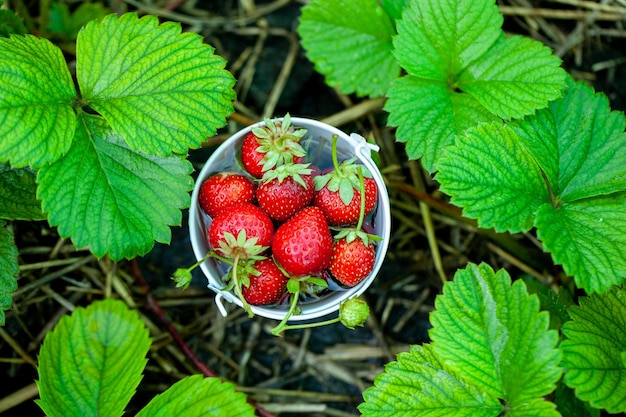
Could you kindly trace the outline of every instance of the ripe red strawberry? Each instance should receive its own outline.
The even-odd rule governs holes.
[[[297,213],[289,220],[277,228],[272,244],[272,252],[275,259],[288,273],[300,276],[316,274],[329,266],[332,253],[332,238],[329,227],[320,209],[314,206],[308,206]]]
[[[313,200],[313,204],[322,210],[328,222],[332,226],[343,226],[356,224],[359,218],[361,199],[359,189],[353,187],[352,183],[344,182],[344,187],[348,187],[353,191],[346,194],[350,195],[342,200],[341,185],[334,186],[333,182],[333,178],[337,178],[336,175],[331,173],[328,179],[323,176],[316,177],[316,190]],[[376,203],[378,196],[377,187],[375,181],[371,178],[364,178],[365,196],[365,215],[369,214],[373,209]],[[318,181],[317,178],[323,178]]]
[[[213,220],[208,231],[208,238],[210,246],[219,254],[227,258],[248,257],[261,253],[271,245],[274,232],[274,227],[272,222],[265,212],[255,205],[248,203],[240,203],[233,206],[217,215]]]
[[[372,211],[378,197],[378,192],[376,184],[367,168],[356,164],[356,157],[344,161],[339,164],[337,156],[337,146],[338,136],[333,134],[331,154],[334,168],[325,174],[315,176],[314,181],[316,190],[313,201],[314,205],[320,207],[331,226],[337,226],[352,225],[363,219]],[[365,200],[364,212],[361,214],[361,206],[362,194],[364,194]]]
[[[313,197],[314,191],[314,184],[307,164],[297,164],[289,163],[266,172],[261,183],[258,187],[256,192],[256,196],[259,206],[274,220],[278,222],[283,222],[287,220],[300,210],[309,205]]]
[[[237,203],[253,203],[255,199],[256,186],[253,181],[244,175],[233,172],[221,172],[206,179],[201,185],[198,196],[198,202],[207,215],[213,218],[217,216],[223,210]]]
[[[246,171],[256,178],[261,178],[265,172],[286,163],[302,163],[306,154],[300,143],[300,139],[306,134],[306,129],[296,129],[291,124],[291,119],[288,113],[282,121],[276,123],[269,119],[265,119],[265,127],[256,127],[244,137],[242,144],[242,162]]]
[[[258,275],[254,273],[248,273],[248,285],[242,285],[242,294],[245,300],[251,305],[259,306],[277,303],[287,291],[287,283],[289,279],[280,269],[270,257],[264,259],[255,261],[252,267],[257,271]]]
[[[337,280],[343,284],[351,287],[356,285],[369,275],[373,269],[375,261],[375,250],[371,242],[367,244],[361,239],[357,238],[349,242],[345,237],[334,241],[332,256],[329,269],[331,273]]]

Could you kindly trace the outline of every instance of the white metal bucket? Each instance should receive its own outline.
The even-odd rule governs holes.
[[[374,233],[383,239],[376,245],[376,259],[372,273],[356,286],[346,289],[338,287],[317,299],[300,302],[301,314],[291,316],[290,321],[301,321],[314,319],[337,311],[341,302],[349,298],[362,294],[371,284],[380,269],[387,251],[391,227],[389,198],[383,178],[370,156],[371,150],[379,150],[375,145],[368,144],[364,138],[354,133],[349,135],[332,126],[315,120],[292,117],[291,121],[293,126],[308,129],[304,139],[310,147],[310,154],[316,155],[324,161],[315,161],[315,165],[331,165],[331,139],[334,134],[338,135],[337,152],[339,161],[355,156],[371,173],[378,188],[378,199],[374,220]],[[209,250],[206,232],[211,219],[199,208],[198,199],[199,188],[203,181],[213,174],[224,170],[244,172],[238,157],[244,136],[257,126],[265,126],[264,121],[240,130],[230,137],[215,150],[200,172],[192,194],[189,218],[190,241],[197,260],[203,259]],[[241,302],[234,293],[221,290],[225,285],[220,278],[226,270],[218,270],[218,262],[211,257],[200,265],[208,280],[208,287],[216,293],[215,301],[222,315],[226,316],[226,310],[223,305],[222,298],[243,308]],[[251,306],[252,312],[256,315],[282,321],[288,310],[288,304],[273,306]]]

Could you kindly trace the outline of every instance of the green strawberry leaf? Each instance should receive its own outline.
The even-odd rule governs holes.
[[[453,415],[460,417],[498,417],[504,410],[498,399],[481,391],[476,387],[467,383],[451,368],[438,358],[432,345],[427,344],[422,346],[411,346],[410,352],[398,354],[397,361],[387,364],[385,371],[376,378],[373,386],[363,392],[364,402],[357,407],[364,417],[386,415],[402,417],[410,417],[418,415],[427,415],[433,417],[445,417]]]
[[[144,16],[140,20],[134,12],[118,17],[112,13],[99,21],[92,21],[81,30],[77,39],[77,77],[82,95],[82,102],[102,115],[133,150],[166,156],[172,153],[186,153],[189,148],[198,148],[207,137],[215,134],[217,128],[225,125],[225,117],[233,112],[232,102],[236,98],[233,90],[234,80],[231,74],[224,70],[225,60],[214,54],[212,48],[203,42],[202,37],[194,33],[181,33],[181,24],[170,22],[160,24],[156,16]]]
[[[606,95],[594,93],[592,88],[581,82],[576,82],[568,76],[567,83],[568,87],[563,98],[555,101],[532,117],[510,124],[545,173],[553,194],[561,201],[570,202],[590,197],[609,194],[626,189],[626,134],[624,130],[626,123],[626,118],[622,112],[611,112]]]
[[[601,294],[595,294],[580,300],[580,306],[574,306],[568,311],[573,320],[564,324],[563,331],[566,338],[561,344],[563,355],[563,365],[567,370],[564,379],[566,385],[574,389],[577,397],[584,401],[588,401],[593,407],[605,409],[610,413],[626,412],[626,367],[623,358],[626,347],[626,327],[623,320],[626,315],[626,291],[622,288],[614,288]]]
[[[102,18],[111,11],[99,2],[86,2],[82,3],[71,13],[68,3],[62,2],[52,2],[50,9],[49,20],[47,29],[54,35],[60,36],[66,39],[76,39],[78,33],[82,27],[93,20]]]
[[[468,66],[487,51],[501,35],[501,26],[504,20],[493,0],[447,0],[443,1],[429,0],[410,0],[408,6],[404,10],[401,20],[397,22],[398,36],[393,39],[395,54],[401,66],[411,75],[427,80],[446,82],[459,76]]]
[[[467,131],[462,136],[458,136],[455,145],[446,149],[445,156],[439,163],[440,170],[436,176],[441,185],[441,190],[451,196],[451,202],[463,208],[463,214],[468,217],[478,219],[478,223],[481,227],[513,232],[526,231],[533,227],[534,218],[539,207],[551,200],[540,169],[528,151],[518,139],[513,130],[505,125],[495,123],[480,125]],[[497,145],[493,146],[484,146],[492,143]]]
[[[555,263],[562,264],[566,273],[573,276],[577,287],[585,289],[589,293],[606,291],[612,285],[622,283],[626,274],[626,258],[623,251],[626,246],[626,193],[623,193],[566,203],[557,208],[547,205],[542,206],[538,212],[536,220],[537,236],[541,239],[544,249],[550,253]]]
[[[391,87],[385,109],[389,112],[388,125],[397,126],[396,138],[397,142],[406,142],[406,151],[410,158],[422,158],[422,164],[433,169],[442,149],[449,145],[453,144],[456,132],[460,132],[481,122],[487,122],[499,120],[470,95],[453,92],[449,93],[447,84],[423,79],[409,75],[395,81]]]
[[[0,219],[0,326],[4,326],[5,322],[5,311],[11,307],[12,303],[12,293],[16,291],[17,287],[16,277],[18,273],[18,261],[17,263],[18,250],[14,242],[14,238],[12,233],[6,226],[4,221]]]
[[[560,264],[569,275],[573,275],[577,286],[589,292],[602,291],[622,281],[626,275],[626,260],[623,256],[623,248],[626,244],[626,221],[622,214],[626,206],[626,138],[624,133],[625,117],[611,111],[605,98],[583,84],[568,79],[564,96],[536,114],[504,126],[496,124],[478,126],[458,137],[454,145],[446,149],[436,177],[443,191],[450,194],[452,202],[462,207],[464,215],[477,219],[480,226],[515,232],[527,230],[534,225],[546,251],[550,252],[554,261]]]
[[[592,408],[587,402],[582,401],[575,396],[575,392],[567,386],[561,381],[558,385],[554,395],[555,402],[559,411],[562,416],[573,417],[600,417],[600,410]]]
[[[514,415],[559,415],[555,412],[543,414],[546,410],[553,409],[555,405],[548,403],[544,404],[542,397],[554,391],[562,372],[559,366],[561,355],[556,346],[558,342],[558,332],[549,329],[549,315],[545,312],[539,312],[539,299],[534,295],[529,295],[523,282],[518,280],[511,284],[511,279],[505,270],[500,270],[496,273],[486,264],[470,264],[464,269],[458,270],[453,280],[444,285],[443,294],[434,301],[436,309],[430,316],[432,327],[430,334],[437,357],[456,371],[467,381],[489,395],[503,400],[508,406],[518,411]],[[540,414],[532,414],[532,410],[545,410]]]
[[[181,224],[181,209],[188,206],[190,198],[188,193],[193,184],[190,174],[193,168],[189,162],[176,156],[164,157],[146,155],[129,149],[118,136],[113,134],[102,117],[83,114],[71,150],[60,160],[39,170],[37,179],[39,183],[38,196],[42,201],[43,209],[49,213],[49,224],[57,226],[60,234],[65,237],[70,236],[76,246],[89,245],[90,250],[97,256],[108,255],[115,260],[146,254],[152,247],[155,241],[168,243],[172,236],[168,226]]]
[[[380,3],[384,9],[394,21],[401,19],[402,12],[407,5],[410,0],[381,0]]]
[[[123,302],[111,299],[91,303],[87,308],[78,308],[69,316],[63,317],[52,331],[47,334],[40,351],[38,368],[39,378],[37,384],[41,398],[36,401],[47,416],[79,417],[100,415],[111,417],[122,416],[124,409],[132,396],[142,377],[142,373],[147,361],[145,357],[150,346],[149,334],[137,312],[129,310]]]
[[[11,10],[0,9],[0,37],[7,37],[11,34],[16,34],[23,35],[27,33],[27,30],[24,24],[23,19]]]
[[[511,408],[505,415],[508,417],[535,417],[539,416],[544,417],[562,417],[560,413],[555,408],[555,404],[541,399],[534,399]]]
[[[45,218],[41,210],[41,202],[36,199],[36,173],[27,168],[19,169],[13,169],[7,164],[0,163],[0,218],[12,220],[40,220]]]
[[[470,64],[460,76],[458,81],[457,88],[471,95],[491,112],[505,119],[517,118],[532,114],[534,110],[545,107],[549,101],[558,98],[561,90],[564,86],[565,73],[559,66],[561,61],[544,45],[531,39],[518,36],[505,37],[503,33],[496,43],[479,59]],[[510,99],[515,96],[515,100]]]
[[[326,76],[326,82],[331,86],[339,88],[345,94],[355,93],[359,96],[381,96],[386,94],[392,81],[400,76],[400,68],[393,55],[392,36],[396,34],[393,22],[377,0],[353,0],[343,1],[339,4],[333,0],[314,0],[303,7],[298,32],[308,57],[315,65],[316,70]]]
[[[13,35],[9,38],[0,38],[0,139],[0,161],[9,161],[13,167],[20,168],[28,165],[34,168],[38,168],[54,161],[67,152],[72,142],[76,123],[76,115],[72,107],[76,94],[72,79],[60,49],[47,40],[28,35],[24,36]]]
[[[577,286],[583,288],[588,292],[603,291],[613,285],[621,282],[626,275],[626,260],[623,255],[623,248],[626,243],[625,217],[619,214],[626,208],[626,137],[624,130],[626,119],[622,113],[611,112],[606,96],[596,93],[585,84],[568,79],[568,87],[563,98],[554,102],[546,109],[539,111],[535,116],[511,125],[544,172],[554,196],[552,205],[543,207],[538,211],[535,223],[537,231],[546,251],[550,252],[555,262],[563,265],[564,270],[574,277]]]
[[[235,391],[232,383],[223,382],[218,378],[205,378],[201,375],[193,375],[179,381],[164,392],[153,398],[135,417],[167,417],[172,416],[199,417],[210,416],[255,417],[255,411],[253,407],[247,403],[245,395]]]
[[[529,293],[533,294],[537,294],[540,302],[541,311],[547,311],[550,315],[550,329],[560,329],[563,323],[570,320],[567,310],[570,306],[574,304],[572,297],[566,288],[562,286],[556,291],[549,285],[529,276],[523,277]]]
[[[397,59],[408,74],[394,83],[388,94],[389,99],[384,108],[390,113],[388,125],[399,127],[396,134],[398,142],[405,142],[409,158],[422,158],[422,163],[429,172],[436,171],[442,148],[453,143],[454,136],[479,122],[528,115],[559,96],[564,85],[565,73],[558,58],[550,54],[550,50],[538,42],[518,37],[506,38],[501,30],[502,18],[493,0],[463,0],[459,1],[411,0],[397,24],[398,35],[393,40]]]
[[[457,271],[454,280],[445,284],[443,292],[435,301],[436,311],[431,314],[431,345],[413,346],[410,352],[400,354],[397,361],[386,366],[385,372],[376,378],[373,386],[363,393],[365,401],[358,407],[364,416],[377,416],[384,414],[403,416],[427,415],[432,416],[465,416],[560,417],[554,404],[543,399],[554,390],[562,372],[559,366],[561,355],[557,348],[558,332],[548,329],[548,314],[540,311],[537,297],[528,295],[524,283],[519,280],[512,284],[509,275],[503,270],[496,273],[486,264],[477,265],[471,264],[465,269]]]

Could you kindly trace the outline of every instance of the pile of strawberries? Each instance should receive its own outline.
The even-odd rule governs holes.
[[[375,244],[381,238],[363,229],[372,230],[371,218],[378,198],[378,190],[370,172],[353,158],[338,162],[335,137],[331,138],[333,166],[323,171],[311,164],[302,143],[307,131],[292,125],[288,114],[281,121],[265,119],[265,126],[253,128],[243,139],[241,147],[241,163],[243,170],[214,173],[201,184],[198,200],[201,208],[211,219],[207,234],[212,256],[230,265],[228,272],[223,278],[227,289],[235,292],[248,312],[252,315],[249,305],[264,306],[283,302],[291,297],[289,315],[297,313],[298,300],[304,297],[318,297],[329,290],[329,283],[334,288],[355,286],[371,273],[375,262]]]

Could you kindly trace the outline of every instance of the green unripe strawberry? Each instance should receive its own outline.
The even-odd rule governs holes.
[[[369,316],[370,312],[368,304],[364,301],[358,298],[350,298],[342,303],[340,306],[339,317],[342,324],[346,327],[352,329],[357,326],[363,326]]]

